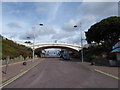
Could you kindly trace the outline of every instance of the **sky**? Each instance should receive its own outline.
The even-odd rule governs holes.
[[[3,36],[15,41],[22,42],[24,42],[28,40],[27,37],[31,37],[31,43],[33,38],[35,35],[35,41],[38,42],[42,42],[55,41],[55,40],[64,42],[75,43],[80,43],[81,33],[82,30],[82,38],[84,39],[86,38],[84,32],[88,31],[89,28],[96,23],[101,21],[102,19],[107,18],[113,16],[118,16],[118,2],[19,2],[15,1],[17,2],[3,2],[0,5],[2,9],[2,17],[2,22],[0,22],[0,29],[2,29],[2,31],[1,33]],[[79,26],[76,28],[73,26],[75,25]],[[40,24],[43,24],[43,26],[38,25]],[[84,42],[85,43],[86,43],[85,39]]]

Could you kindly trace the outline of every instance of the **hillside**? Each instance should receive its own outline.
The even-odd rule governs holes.
[[[2,55],[2,59],[6,59],[8,55],[9,56],[11,57],[9,58],[19,57],[21,55],[24,57],[31,56],[32,54],[32,50],[31,49],[24,46],[25,45],[20,45],[12,41],[7,39],[8,38],[2,38],[4,37],[0,36],[0,45],[2,46],[2,50],[0,52],[1,57]]]

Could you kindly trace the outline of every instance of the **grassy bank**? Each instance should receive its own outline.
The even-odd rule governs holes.
[[[0,36],[1,40],[0,42],[2,46],[1,45],[2,49],[0,53],[2,57],[1,56],[2,60],[7,59],[8,55],[11,59],[13,58],[20,57],[18,56],[23,56],[24,58],[29,57],[31,57],[32,54],[32,50],[31,49],[24,46],[25,45],[20,45],[16,43],[11,40],[6,39],[8,38],[2,38],[4,37]]]

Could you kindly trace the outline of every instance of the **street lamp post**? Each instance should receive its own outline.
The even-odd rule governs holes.
[[[33,50],[32,55],[33,57],[32,62],[34,62],[35,58],[35,33],[33,33]],[[38,24],[36,25],[43,26],[43,24],[42,24]],[[35,27],[32,28],[35,29]],[[29,36],[29,38],[30,38],[30,37]]]
[[[81,32],[81,51],[82,63],[83,61],[83,43],[82,34],[82,30],[80,30]]]
[[[81,59],[82,59],[82,63],[84,60],[83,60],[83,43],[82,42],[83,39],[82,39],[82,30],[80,30],[80,33],[81,33]],[[79,27],[77,25],[74,26],[76,28],[76,27]],[[80,24],[81,25],[81,24]],[[80,26],[81,27],[81,26]]]
[[[33,37],[33,58],[32,62],[34,62],[35,58],[35,50],[34,46],[35,42],[35,34]]]

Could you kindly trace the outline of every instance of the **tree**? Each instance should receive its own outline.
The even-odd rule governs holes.
[[[31,42],[29,41],[24,42],[27,43],[31,44]]]
[[[36,56],[41,57],[42,50],[39,48],[35,50],[35,55],[38,55]]]
[[[92,26],[91,27],[86,33],[85,31],[86,37],[86,39],[88,43],[92,43],[93,41],[97,43],[101,43],[110,49],[113,45],[119,41],[120,37],[120,17],[114,16],[112,17],[111,17],[104,19],[97,23]]]

